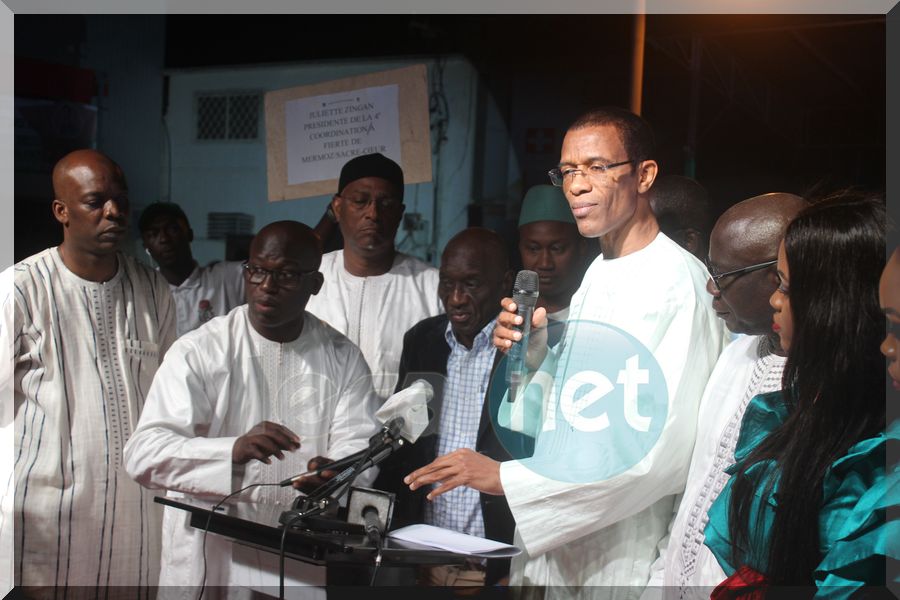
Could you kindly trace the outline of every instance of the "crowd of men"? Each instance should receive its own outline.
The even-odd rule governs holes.
[[[61,159],[53,171],[53,214],[63,227],[63,242],[15,265],[4,277],[13,280],[4,301],[3,374],[14,388],[14,412],[1,425],[14,431],[14,466],[4,496],[0,527],[15,547],[10,577],[38,598],[61,586],[105,597],[145,597],[158,584],[164,597],[195,597],[199,586],[246,586],[267,558],[190,526],[186,512],[154,503],[157,494],[212,503],[251,484],[276,482],[361,450],[379,428],[374,412],[391,395],[423,377],[436,389],[426,433],[356,482],[396,493],[395,525],[423,523],[518,545],[516,558],[423,568],[419,583],[440,586],[540,586],[561,597],[593,589],[598,597],[705,597],[730,574],[703,543],[708,511],[728,480],[745,410],[756,395],[781,390],[786,357],[772,326],[771,296],[779,284],[775,261],[787,226],[808,202],[793,194],[767,193],[737,203],[711,224],[708,195],[695,180],[658,174],[651,129],[643,119],[622,109],[602,108],[584,114],[568,128],[550,184],[528,189],[518,218],[521,265],[539,274],[540,292],[526,354],[527,367],[562,379],[571,350],[590,332],[584,323],[601,322],[625,332],[651,353],[665,379],[665,415],[654,443],[636,464],[610,477],[584,482],[559,458],[579,442],[568,428],[550,434],[503,425],[490,394],[506,352],[521,339],[522,318],[510,296],[514,277],[506,239],[478,226],[458,232],[443,249],[438,268],[398,251],[394,241],[404,212],[402,167],[380,153],[357,157],[344,165],[324,222],[338,226],[344,247],[324,254],[321,231],[291,220],[268,224],[255,235],[247,262],[199,266],[191,254],[192,231],[184,211],[173,203],[155,203],[142,210],[138,227],[155,270],[121,252],[128,226],[129,202],[125,173],[112,159],[95,150],[78,150]],[[325,470],[285,487],[254,487],[232,500],[286,505],[335,475]],[[514,409],[541,415],[546,397],[505,397]],[[325,581],[312,571],[296,575],[300,583],[320,585]],[[562,476],[552,477],[540,465],[552,465]]]

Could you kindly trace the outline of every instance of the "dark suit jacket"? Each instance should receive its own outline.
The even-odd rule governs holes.
[[[404,447],[382,464],[380,473],[374,484],[376,488],[394,492],[397,496],[393,519],[394,527],[424,522],[425,496],[429,490],[422,488],[412,493],[402,481],[403,477],[437,458],[437,445],[444,384],[450,350],[445,337],[448,319],[445,314],[421,320],[405,334],[400,366],[397,390],[401,390],[417,379],[427,379],[435,389],[434,401],[429,407],[429,426],[415,444]],[[504,436],[508,449],[497,438],[492,423],[489,403],[486,396],[483,405],[475,450],[499,461],[530,456],[533,450],[533,440],[525,435],[509,434]],[[515,523],[504,496],[480,494],[486,537],[512,544]],[[486,584],[491,585],[509,572],[509,559],[488,561]],[[502,355],[498,351],[491,370],[495,370]]]

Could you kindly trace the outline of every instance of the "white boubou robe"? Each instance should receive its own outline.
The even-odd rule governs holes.
[[[374,418],[377,402],[368,368],[358,348],[342,335],[307,312],[301,335],[293,342],[277,343],[262,337],[250,324],[245,304],[178,339],[158,371],[138,426],[125,449],[127,473],[147,487],[168,490],[167,496],[202,499],[213,504],[222,497],[252,483],[277,482],[306,470],[308,460],[318,455],[338,459],[364,448],[378,427]],[[193,598],[203,575],[202,533],[188,525],[189,513],[169,507],[165,508],[160,586],[178,586]],[[270,466],[254,459],[242,466],[232,464],[232,450],[237,438],[265,419],[284,425],[300,437],[301,449],[285,453],[284,460],[272,459]],[[236,584],[231,572],[232,544],[223,537],[209,535],[206,543],[207,587]],[[281,504],[286,510],[297,494],[291,487],[256,487],[236,497],[239,501]],[[375,475],[368,471],[359,483],[370,481]]]
[[[3,361],[0,388],[13,392],[4,399],[3,436],[8,445],[11,438],[15,451],[5,458],[0,538],[5,540],[12,533],[15,540],[15,576],[20,586],[155,586],[159,568],[161,512],[152,495],[128,478],[123,465],[123,447],[134,429],[160,360],[175,338],[175,308],[165,280],[157,272],[119,253],[117,273],[106,283],[83,280],[65,267],[57,248],[49,248],[12,266],[12,283],[4,292],[3,309],[7,325],[0,332]],[[147,593],[133,589],[134,596]]]
[[[346,336],[360,348],[372,372],[376,392],[383,400],[391,395],[396,387],[404,334],[421,320],[445,312],[437,294],[439,275],[437,269],[413,257],[398,253],[390,270],[381,276],[359,277],[350,274],[344,267],[343,249],[324,254],[320,268],[325,278],[321,291],[310,299],[306,309]]]
[[[658,586],[664,586],[665,597],[680,598],[708,599],[712,590],[727,577],[715,557],[704,542],[709,509],[730,477],[724,470],[734,463],[734,452],[744,413],[750,400],[757,395],[781,389],[785,358],[766,351],[767,340],[758,336],[740,336],[723,351],[713,371],[701,402],[696,441],[684,493],[671,527],[668,542],[653,567],[653,575],[645,599],[660,597],[662,590]]]
[[[568,590],[560,586],[548,591],[550,597],[591,594],[591,590],[580,590],[580,586],[618,586],[593,589],[599,597],[629,598],[638,596],[648,582],[658,543],[666,534],[676,496],[683,490],[694,441],[699,400],[724,342],[723,325],[711,309],[711,299],[704,289],[709,275],[701,262],[661,233],[647,247],[612,261],[599,256],[591,265],[571,302],[569,319],[597,321],[618,327],[634,336],[653,353],[665,376],[669,397],[667,417],[658,441],[637,465],[609,479],[593,483],[570,483],[554,480],[530,470],[528,460],[503,462],[500,472],[503,489],[517,524],[516,542],[526,550],[513,560],[510,585],[575,586]],[[534,457],[545,464],[554,462],[554,449],[543,443],[538,433]],[[566,336],[577,335],[577,327],[568,327],[563,340],[546,358],[552,366],[567,344]],[[558,469],[565,470],[568,466],[560,459]]]

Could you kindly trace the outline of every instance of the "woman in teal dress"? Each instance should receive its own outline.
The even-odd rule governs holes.
[[[885,523],[885,509],[897,492],[897,472],[885,473],[885,448],[899,439],[896,424],[885,430],[884,363],[877,351],[884,334],[884,316],[878,302],[878,282],[884,262],[885,215],[883,201],[843,196],[820,202],[801,212],[788,228],[778,256],[779,287],[769,300],[775,310],[773,326],[788,357],[784,375],[784,391],[755,397],[746,410],[729,481],[710,510],[705,542],[729,576],[712,597],[762,597],[775,586],[803,586],[821,596],[848,597],[864,586],[885,584],[885,556],[897,557],[897,525]]]

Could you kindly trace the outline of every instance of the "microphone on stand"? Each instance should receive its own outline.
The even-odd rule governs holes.
[[[527,374],[527,369],[525,363],[533,315],[539,294],[539,278],[536,272],[528,270],[520,270],[516,277],[513,293],[513,300],[516,304],[516,314],[522,317],[523,321],[521,328],[522,337],[520,341],[513,343],[508,353],[507,372],[507,382],[509,387],[508,400],[514,402],[517,390]]]
[[[395,498],[393,493],[367,488],[353,488],[350,493],[348,508],[348,523],[362,525],[368,540],[376,550],[375,566],[380,566],[384,537],[390,527]]]
[[[406,443],[414,443],[428,425],[427,404],[433,396],[433,387],[426,380],[417,380],[407,388],[391,396],[375,414],[376,419],[384,424],[381,430],[370,438],[368,447],[353,454],[284,480],[278,484],[283,488],[307,476],[320,474],[324,471],[339,471],[354,464],[371,453],[371,457],[356,470],[357,474],[379,463]]]

